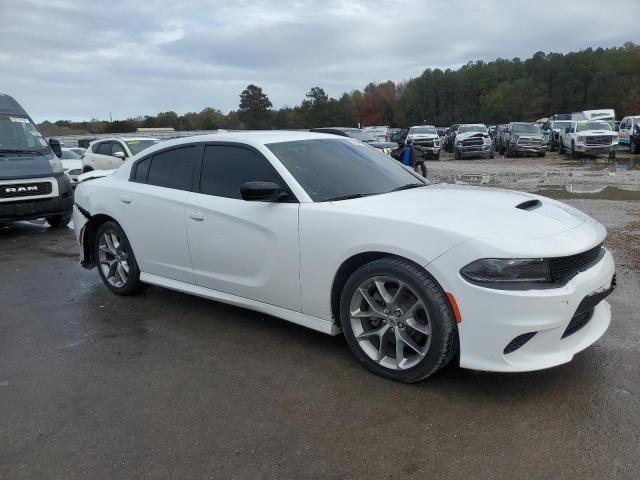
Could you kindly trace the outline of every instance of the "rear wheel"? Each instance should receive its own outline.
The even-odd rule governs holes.
[[[94,246],[94,256],[101,277],[106,286],[114,293],[118,295],[131,295],[140,291],[143,287],[140,277],[140,271],[128,240],[122,228],[116,222],[110,221],[101,225],[97,231]]]
[[[418,266],[399,258],[384,258],[365,265],[352,274],[346,284],[341,296],[340,309],[341,324],[348,343],[355,356],[369,370],[384,377],[403,382],[417,382],[431,375],[444,366],[452,359],[457,350],[456,326],[449,302],[444,293],[431,276]]]

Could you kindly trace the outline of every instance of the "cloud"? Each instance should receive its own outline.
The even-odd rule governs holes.
[[[0,2],[0,84],[3,91],[16,96],[37,120],[107,118],[110,111],[116,119],[171,110],[182,113],[210,106],[226,111],[237,108],[239,92],[250,82],[261,85],[276,107],[298,104],[312,85],[321,85],[332,97],[365,85],[371,81],[400,80],[419,75],[426,67],[453,68],[476,59],[527,57],[540,50],[562,52],[597,46],[607,47],[640,40],[636,20],[640,15],[638,0],[619,0],[615,9],[602,3],[576,0],[523,2],[449,0],[411,1],[406,0],[342,1],[218,1],[172,0],[157,2],[54,0]]]

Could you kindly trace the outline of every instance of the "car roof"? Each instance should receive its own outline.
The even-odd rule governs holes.
[[[431,125],[416,125],[409,127],[411,129],[412,128],[429,127],[436,128],[435,126]]]
[[[8,95],[0,93],[0,113],[7,114],[13,114],[23,116],[28,116],[27,112],[26,112],[14,98]]]
[[[128,142],[126,141],[160,141],[160,139],[152,137],[119,137],[113,136],[115,137],[105,137],[96,139],[91,142],[91,144],[99,142],[108,141],[112,141],[116,140]]]

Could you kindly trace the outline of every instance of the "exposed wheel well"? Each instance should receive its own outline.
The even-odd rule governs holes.
[[[83,169],[83,173],[87,173],[88,172],[93,171],[93,168],[89,167],[90,166],[85,166]]]
[[[83,266],[90,268],[95,267],[95,260],[93,257],[93,246],[95,242],[95,237],[97,232],[101,225],[108,221],[112,221],[116,223],[118,222],[111,217],[105,214],[98,214],[91,217],[86,225],[83,240],[83,245],[84,259]]]

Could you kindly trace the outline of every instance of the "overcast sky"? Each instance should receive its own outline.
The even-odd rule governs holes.
[[[540,50],[562,52],[592,47],[618,46],[627,41],[640,42],[640,0],[605,2],[601,0],[497,0],[351,1],[347,0],[299,1],[276,0],[226,1],[171,0],[167,1],[91,0],[0,0],[0,91],[15,96],[36,120],[108,118],[120,119],[171,110],[181,114],[210,106],[226,112],[237,107],[241,90],[250,83],[261,85],[276,107],[299,104],[311,86],[322,86],[331,97],[364,86],[371,81],[400,80],[419,75],[426,67],[455,68],[471,60],[520,57],[525,58]]]

